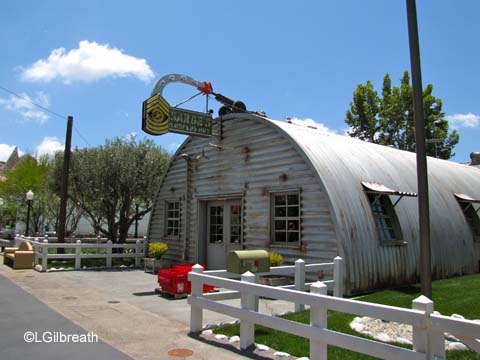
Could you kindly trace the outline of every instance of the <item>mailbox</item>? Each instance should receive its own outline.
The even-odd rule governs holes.
[[[233,273],[241,274],[247,271],[254,273],[265,272],[270,272],[270,265],[268,252],[264,250],[241,250],[239,251],[232,251],[228,254],[227,259],[227,271]]]

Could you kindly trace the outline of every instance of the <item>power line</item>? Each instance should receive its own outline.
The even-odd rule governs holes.
[[[19,95],[19,94],[0,85],[0,89],[4,90],[6,92],[11,94],[18,98],[28,102],[44,111],[49,113],[65,120],[68,120],[68,117],[60,114],[45,107],[37,103],[36,103],[27,97]],[[92,146],[90,144],[86,139],[80,132],[76,126],[74,125],[73,127],[78,136],[90,147]]]
[[[51,114],[61,118],[67,120],[67,117],[63,115],[57,113],[46,108],[41,105],[34,102],[28,98],[20,95],[2,86],[0,86],[0,90],[1,89],[17,97],[34,105]]]

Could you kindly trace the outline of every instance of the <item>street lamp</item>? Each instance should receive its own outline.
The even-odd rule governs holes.
[[[34,194],[30,189],[26,194],[26,198],[28,206],[27,211],[26,230],[26,236],[28,236],[29,232],[29,225],[30,215],[31,203],[33,199],[34,195]]]

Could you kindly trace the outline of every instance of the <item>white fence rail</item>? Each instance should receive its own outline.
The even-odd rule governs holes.
[[[50,243],[47,236],[41,241],[37,238],[28,238],[20,236],[15,238],[15,244],[18,245],[23,241],[27,241],[31,243],[34,249],[35,255],[35,265],[41,265],[41,271],[47,271],[48,267],[48,260],[53,259],[75,259],[74,269],[82,269],[82,259],[106,259],[106,268],[112,268],[112,258],[135,258],[135,267],[140,267],[141,260],[145,255],[145,244],[144,240],[136,239],[134,243],[113,244],[111,240],[107,240],[106,243],[97,242],[93,243],[84,243],[79,239],[74,243]],[[49,253],[49,249],[66,249],[65,253]],[[83,249],[94,249],[96,253],[84,253]],[[122,249],[122,252],[114,253],[112,249]]]
[[[279,288],[290,289],[294,289],[300,291],[305,291],[313,282],[306,283],[305,281],[308,273],[312,273],[316,274],[318,279],[318,274],[332,273],[333,279],[322,281],[327,286],[328,290],[332,291],[334,296],[338,297],[342,297],[344,293],[343,278],[344,260],[340,257],[336,257],[333,262],[327,263],[307,264],[301,259],[297,260],[294,265],[272,267],[269,272],[255,274],[254,283],[258,283],[260,277],[271,276],[294,276],[294,285],[288,285],[278,286]],[[241,291],[223,291],[223,292],[204,294],[205,298],[212,300],[227,300],[241,298]],[[203,274],[213,276],[224,278],[239,278],[241,275],[229,273],[225,270],[211,270],[202,272]],[[300,311],[304,310],[304,305],[300,303],[295,303],[295,311]],[[255,308],[258,309],[258,297],[255,297]]]
[[[203,309],[224,314],[228,316],[240,319],[240,348],[245,349],[254,344],[254,325],[257,324],[310,339],[310,360],[327,359],[327,344],[376,357],[387,359],[445,359],[444,333],[448,332],[458,337],[462,337],[469,341],[471,349],[479,351],[480,324],[466,320],[455,319],[433,314],[433,302],[422,295],[413,301],[413,309],[407,309],[327,296],[327,286],[319,281],[310,285],[310,293],[301,291],[255,284],[255,275],[248,272],[242,275],[240,280],[223,278],[205,273],[200,265],[195,265],[188,277],[192,284],[192,291],[188,301],[191,306],[190,332],[200,332],[203,328]],[[327,310],[331,310],[413,325],[413,350],[345,334],[328,329]],[[259,296],[282,300],[310,306],[310,325],[300,323],[260,313],[256,310],[255,297]],[[241,308],[214,301],[209,294],[202,294],[203,283],[240,292]]]

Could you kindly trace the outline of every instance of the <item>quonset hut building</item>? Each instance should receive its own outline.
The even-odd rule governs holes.
[[[308,263],[329,262],[338,255],[345,259],[345,289],[349,294],[418,281],[419,236],[416,191],[416,165],[415,154],[346,137],[324,133],[315,129],[248,114],[230,114],[214,119],[214,132],[218,135],[210,138],[189,137],[174,155],[160,187],[151,216],[148,233],[149,242],[165,241],[171,248],[165,256],[172,261],[205,263],[208,269],[224,269],[227,252],[238,249],[264,249],[280,253],[288,264],[301,257]],[[472,164],[466,165],[433,158],[428,159],[433,278],[442,278],[478,272],[480,264],[480,170],[477,153],[472,153]]]

